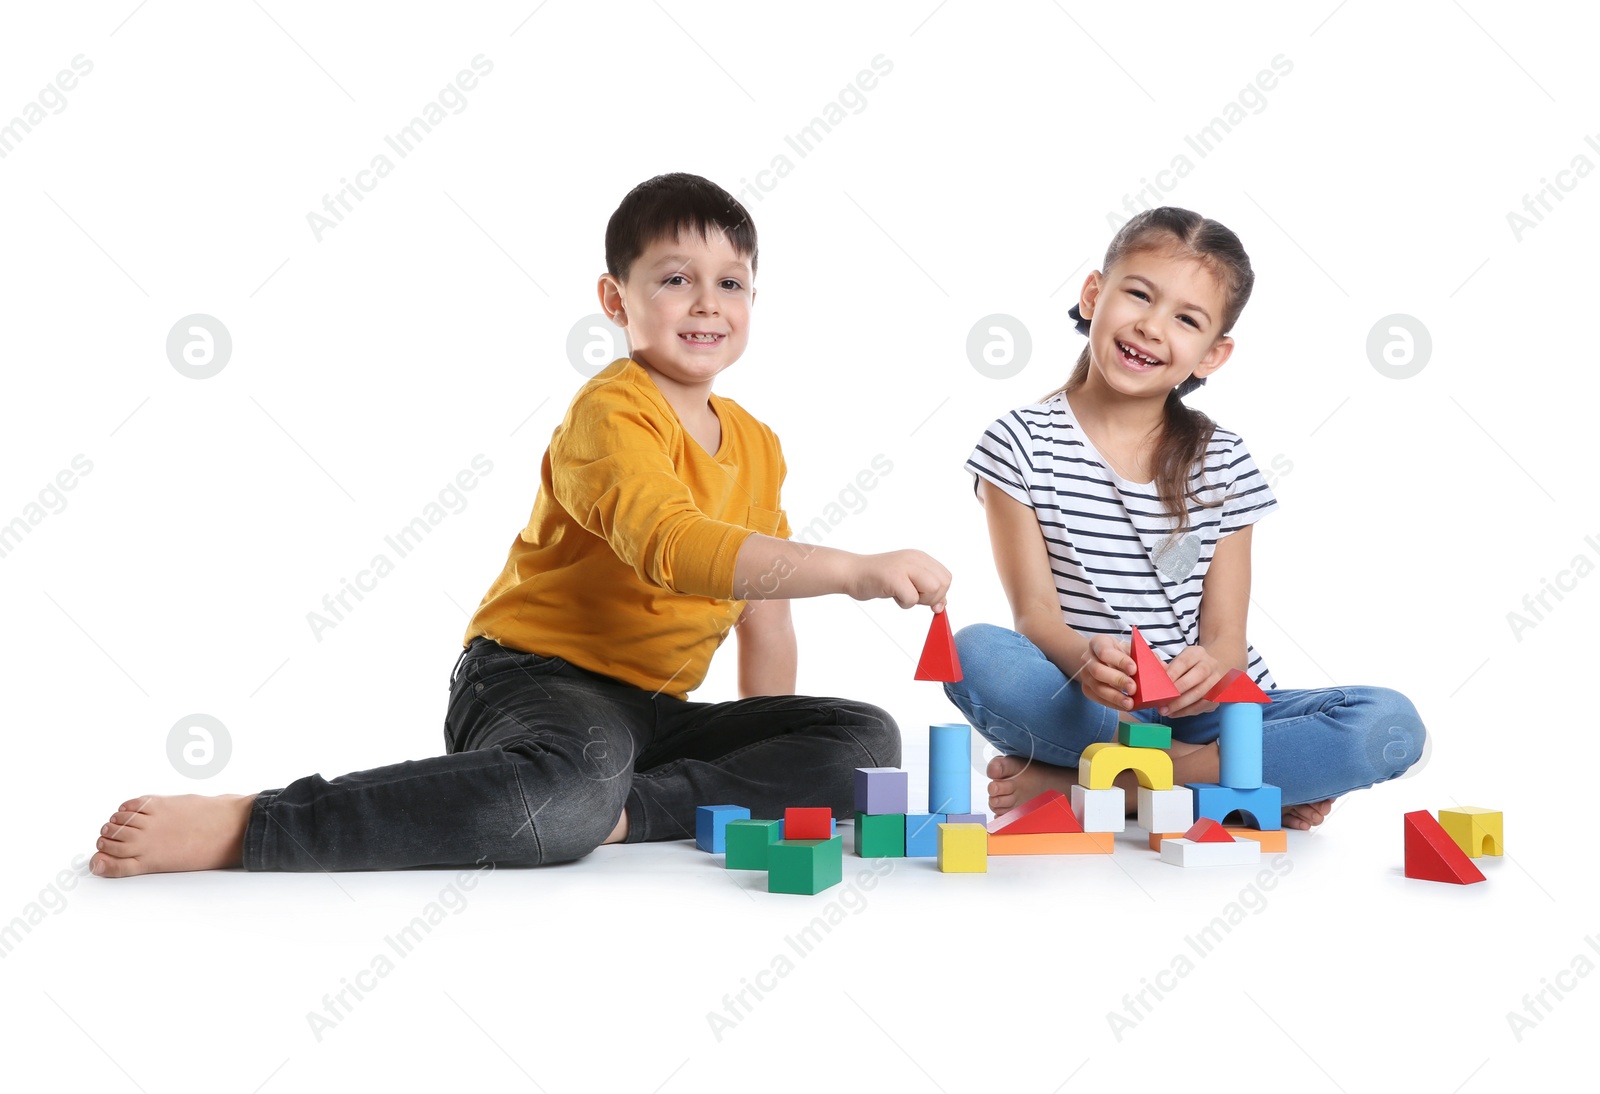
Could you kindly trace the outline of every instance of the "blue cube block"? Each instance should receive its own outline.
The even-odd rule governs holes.
[[[855,773],[855,812],[863,814],[876,815],[904,813],[908,812],[908,794],[909,772],[896,768],[856,768]]]
[[[908,814],[906,818],[906,857],[937,857],[938,825],[947,821],[946,814]]]
[[[699,806],[696,811],[696,847],[710,853],[726,853],[725,830],[729,821],[739,819],[752,819],[749,808],[732,805]]]

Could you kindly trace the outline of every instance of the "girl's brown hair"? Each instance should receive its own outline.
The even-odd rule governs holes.
[[[1142,252],[1169,253],[1201,261],[1224,287],[1224,303],[1219,323],[1221,336],[1229,333],[1249,299],[1255,278],[1248,256],[1236,235],[1222,224],[1182,208],[1164,206],[1139,212],[1118,231],[1107,248],[1100,270],[1108,271],[1120,260]],[[1199,499],[1190,482],[1193,469],[1203,459],[1216,425],[1209,416],[1184,404],[1181,397],[1204,382],[1193,377],[1167,394],[1164,406],[1164,420],[1154,459],[1156,487],[1167,513],[1178,520],[1177,535],[1189,530],[1189,505]],[[1044,398],[1075,391],[1087,381],[1091,353],[1086,344],[1067,383]]]

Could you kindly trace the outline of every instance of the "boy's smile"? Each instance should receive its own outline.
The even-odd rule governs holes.
[[[1092,319],[1091,368],[1105,384],[1126,395],[1165,395],[1192,375],[1203,378],[1220,368],[1232,351],[1233,340],[1219,336],[1225,301],[1223,287],[1206,266],[1193,258],[1146,250],[1120,259],[1102,276],[1098,270],[1086,281],[1079,310]]]
[[[644,367],[665,393],[700,402],[708,395],[715,376],[740,358],[748,341],[749,314],[754,294],[749,256],[738,253],[724,233],[712,226],[704,238],[690,230],[656,240],[641,253],[621,283],[609,274],[601,276],[599,290],[602,306],[627,333],[630,357]]]

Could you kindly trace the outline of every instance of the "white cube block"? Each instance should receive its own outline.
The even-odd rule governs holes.
[[[1074,784],[1071,788],[1071,806],[1085,832],[1121,832],[1125,830],[1126,798],[1123,790],[1115,787],[1102,790],[1089,789],[1080,784]]]
[[[1165,862],[1185,867],[1236,865],[1260,863],[1260,843],[1247,839],[1238,839],[1231,843],[1209,842],[1196,842],[1181,838],[1161,840],[1160,859]]]
[[[1140,786],[1137,791],[1138,799],[1137,821],[1140,827],[1151,833],[1176,832],[1186,832],[1195,822],[1193,792],[1188,786],[1179,786],[1165,790],[1153,790]]]

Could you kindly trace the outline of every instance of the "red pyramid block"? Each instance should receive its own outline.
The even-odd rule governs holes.
[[[1177,698],[1180,694],[1159,658],[1153,651],[1135,626],[1132,630],[1132,653],[1136,668],[1134,679],[1133,709],[1137,710],[1153,706],[1165,701]]]
[[[1469,884],[1486,880],[1485,876],[1427,810],[1404,813],[1405,849],[1404,875],[1409,878],[1456,884]]]
[[[1049,790],[996,818],[990,825],[990,834],[999,835],[1081,833],[1083,829],[1066,796],[1057,790]]]
[[[950,627],[947,611],[935,612],[916,671],[914,679],[919,680],[943,682],[959,682],[963,678]]]
[[[1230,843],[1235,842],[1235,838],[1220,824],[1213,818],[1200,818],[1182,837],[1194,843]]]
[[[1236,668],[1229,670],[1205,696],[1207,700],[1219,703],[1250,703],[1263,704],[1272,702],[1270,697],[1242,670]]]

